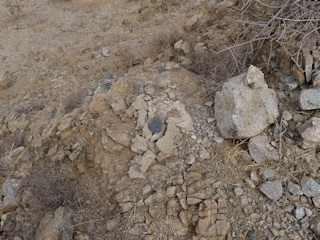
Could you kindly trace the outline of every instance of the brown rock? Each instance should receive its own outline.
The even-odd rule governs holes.
[[[47,212],[41,221],[38,229],[35,236],[35,240],[44,240],[42,239],[51,240],[72,240],[73,238],[73,226],[72,215],[67,208],[63,207],[59,207],[54,213],[50,212]]]
[[[196,228],[196,233],[202,235],[200,236],[209,237],[213,237],[217,236],[217,227],[215,223],[216,219],[216,217],[215,215],[211,215],[204,218],[200,218],[198,224]]]
[[[109,107],[109,106],[104,96],[106,95],[102,93],[97,93],[99,94],[95,94],[90,104],[89,105],[89,111],[92,113],[99,113],[97,114],[102,115]]]

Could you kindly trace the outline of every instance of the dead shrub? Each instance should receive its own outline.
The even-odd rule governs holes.
[[[37,211],[45,212],[54,210],[61,206],[67,206],[73,209],[76,207],[76,193],[77,181],[66,176],[61,172],[57,166],[49,167],[36,165],[38,166],[34,166],[29,176],[24,181],[23,185],[23,189],[27,189],[31,192],[32,201],[29,201],[29,209],[33,212],[39,212]]]
[[[68,96],[63,102],[65,109],[66,113],[68,113],[72,111],[76,108],[81,104],[83,103],[83,101],[87,94],[87,92],[85,89],[81,89],[77,91],[76,91]]]
[[[111,234],[113,239],[120,233],[113,235],[106,230],[106,224],[109,219],[117,216],[120,212],[119,208],[115,200],[111,200],[114,198],[114,192],[109,190],[107,181],[100,178],[91,173],[85,173],[79,180],[79,184],[77,189],[78,203],[78,207],[76,211],[74,211],[75,227],[75,231],[81,233],[85,233],[89,235],[90,239],[111,239]]]
[[[269,61],[270,61],[272,49],[279,47],[283,48],[286,53],[290,55],[292,61],[298,65],[302,71],[302,49],[308,42],[319,39],[320,35],[320,6],[319,2],[311,0],[301,1],[290,0],[282,1],[272,1],[268,4],[258,1],[249,0],[243,1],[239,8],[235,8],[236,16],[240,28],[242,28],[242,32],[236,37],[231,45],[225,46],[215,53],[230,52],[234,55],[236,50],[245,47],[248,51],[244,53],[253,60],[259,54],[259,50],[266,44],[270,44],[270,52]]]

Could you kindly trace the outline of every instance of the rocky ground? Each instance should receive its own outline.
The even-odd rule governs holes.
[[[318,239],[320,235],[320,187],[319,164],[320,122],[319,118],[320,100],[318,65],[320,61],[318,44],[316,40],[303,47],[303,70],[293,63],[283,49],[264,46],[258,58],[241,73],[231,72],[229,66],[212,74],[218,60],[212,60],[209,49],[218,48],[238,32],[229,30],[232,25],[233,7],[240,6],[237,1],[82,1],[34,1],[7,1],[0,6],[0,57],[0,126],[1,220],[0,239],[27,239],[191,239],[195,240],[216,239],[243,239],[247,240],[268,239]]]

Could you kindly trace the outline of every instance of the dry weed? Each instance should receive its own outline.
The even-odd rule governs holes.
[[[259,51],[266,42],[271,45],[270,49],[280,46],[290,55],[292,61],[295,62],[302,70],[302,55],[301,51],[304,45],[313,39],[319,39],[320,35],[320,6],[319,2],[310,0],[302,1],[289,0],[278,2],[280,1],[274,1],[271,6],[259,0],[248,0],[243,2],[241,8],[237,9],[238,15],[241,18],[237,21],[242,25],[243,30],[241,34],[234,40],[234,44],[225,47],[215,53],[220,53],[228,51],[233,53],[238,49],[245,46],[248,50],[248,54],[252,60],[259,54]],[[269,62],[272,55],[270,53]]]
[[[32,201],[29,201],[30,206],[29,207],[31,211],[36,212],[40,211],[43,212],[54,210],[61,206],[67,206],[73,210],[76,206],[76,191],[77,181],[66,176],[60,171],[58,167],[51,167],[38,165],[34,166],[28,178],[24,180],[23,184],[23,188],[29,190],[32,197]]]
[[[112,197],[112,192],[108,190],[107,186],[108,182],[90,173],[87,173],[80,177],[79,183],[77,189],[77,208],[74,212],[75,226],[75,231],[81,233],[85,233],[89,235],[91,239],[105,239],[107,235],[108,231],[106,228],[106,223],[111,217],[115,217],[119,212],[119,208],[113,202]],[[113,234],[109,233],[110,237]]]

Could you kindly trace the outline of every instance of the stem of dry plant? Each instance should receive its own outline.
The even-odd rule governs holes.
[[[252,48],[255,43],[254,54],[257,55],[260,49],[265,42],[274,42],[281,46],[290,57],[293,62],[303,71],[302,60],[302,49],[307,42],[313,39],[319,39],[320,21],[320,2],[309,0],[300,1],[294,0],[287,0],[278,5],[270,5],[261,0],[249,0],[247,1],[242,1],[243,5],[240,9],[236,9],[241,17],[238,21],[243,27],[244,29],[243,33],[252,33],[247,36],[246,39],[237,38],[234,44],[230,46],[225,46],[222,50],[216,51],[211,50],[216,54],[220,54],[227,51],[233,52],[241,47],[248,47]],[[261,11],[255,11],[255,9],[261,7],[267,12],[262,16]],[[235,61],[239,61],[239,59],[234,59]]]

